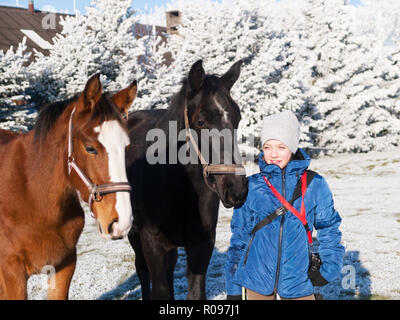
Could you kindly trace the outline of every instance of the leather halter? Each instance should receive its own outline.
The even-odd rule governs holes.
[[[187,99],[185,99],[184,112],[184,117],[186,132],[186,141],[188,142],[190,140],[198,156],[203,167],[203,175],[207,184],[208,184],[207,180],[208,176],[213,174],[215,175],[219,174],[224,175],[246,175],[245,168],[240,164],[210,164],[206,162],[192,134],[191,135],[191,130],[189,124],[187,103]]]
[[[121,192],[131,192],[132,190],[131,186],[126,182],[122,182],[110,183],[98,185],[93,183],[84,173],[79,167],[75,161],[73,155],[73,125],[72,121],[75,110],[75,106],[71,113],[69,121],[68,142],[68,175],[70,175],[73,168],[75,171],[87,187],[89,191],[89,196],[88,203],[91,212],[92,208],[93,201],[100,202],[103,198],[104,195],[112,193]]]

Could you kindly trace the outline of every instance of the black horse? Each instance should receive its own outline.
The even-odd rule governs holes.
[[[168,109],[138,111],[130,114],[128,124],[131,146],[127,153],[127,167],[128,179],[133,187],[132,200],[134,224],[129,235],[129,240],[136,254],[136,269],[141,285],[142,299],[174,299],[173,271],[178,257],[177,248],[184,247],[187,255],[188,299],[206,299],[205,288],[205,277],[214,246],[220,199],[225,207],[237,206],[243,203],[247,195],[247,178],[243,175],[232,174],[232,169],[225,172],[226,166],[220,170],[206,172],[210,167],[198,161],[207,153],[220,154],[219,162],[232,164],[227,168],[239,167],[236,136],[234,132],[241,118],[239,108],[230,95],[230,89],[239,77],[242,61],[236,62],[222,78],[214,75],[206,75],[199,59],[192,67],[179,92],[174,96]],[[208,147],[201,148],[202,155],[194,151],[194,144],[188,144],[185,138],[177,140],[177,133],[182,131],[185,135],[186,128],[193,129],[192,133],[201,137],[201,129],[215,129],[220,133],[224,128],[233,138],[228,146],[223,135],[224,144],[210,137]],[[158,137],[158,148],[154,148],[155,142],[151,141],[157,133],[165,133],[165,139]],[[187,156],[190,150],[190,161],[182,161],[182,157]],[[153,158],[166,160],[166,163],[161,163]],[[150,280],[153,288],[150,293]]]

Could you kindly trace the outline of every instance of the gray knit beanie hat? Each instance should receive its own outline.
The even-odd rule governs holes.
[[[286,109],[285,111],[275,114],[269,116],[264,119],[261,131],[261,146],[263,146],[266,141],[272,139],[276,139],[280,141],[286,145],[294,155],[298,149],[299,145],[300,133],[300,125],[297,118],[293,112]]]

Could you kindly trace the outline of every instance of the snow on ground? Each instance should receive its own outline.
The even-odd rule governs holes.
[[[321,293],[329,299],[367,299],[400,299],[400,283],[398,279],[400,267],[400,198],[398,194],[400,187],[400,153],[398,149],[388,152],[373,152],[366,154],[355,154],[324,158],[313,161],[311,167],[325,176],[334,194],[335,207],[341,215],[343,220],[341,225],[342,237],[342,242],[346,249],[344,261],[343,278],[333,284],[321,289]],[[356,273],[355,287],[348,278],[355,269]]]
[[[327,299],[400,299],[400,282],[397,277],[400,267],[400,198],[398,194],[400,187],[400,154],[398,150],[377,153],[328,156],[312,160],[310,168],[322,174],[327,180],[334,194],[335,206],[343,218],[341,230],[343,234],[342,242],[346,249],[342,278],[318,290]],[[105,241],[99,236],[94,219],[87,214],[85,227],[78,244],[78,258],[77,267],[71,284],[70,299],[141,299],[140,285],[134,266],[135,255],[127,239],[115,241]],[[221,205],[217,229],[216,245],[207,274],[207,298],[217,300],[226,299],[224,269],[230,237],[230,222],[233,209],[226,209]],[[185,253],[179,248],[179,257],[175,272],[175,296],[178,300],[185,299],[187,291]],[[46,275],[32,276],[29,282],[29,299],[45,299]],[[247,174],[256,173],[258,166],[247,166]]]

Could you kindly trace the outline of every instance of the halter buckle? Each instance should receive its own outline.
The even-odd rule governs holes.
[[[203,176],[206,178],[208,178],[210,174],[209,173],[209,165],[207,164],[208,165],[204,165],[203,170]]]
[[[100,202],[103,198],[103,194],[102,196],[99,192],[95,192],[93,197],[96,202]]]
[[[96,202],[100,202],[103,198],[103,196],[97,189],[98,185],[94,184],[91,189],[90,192],[92,197]]]

